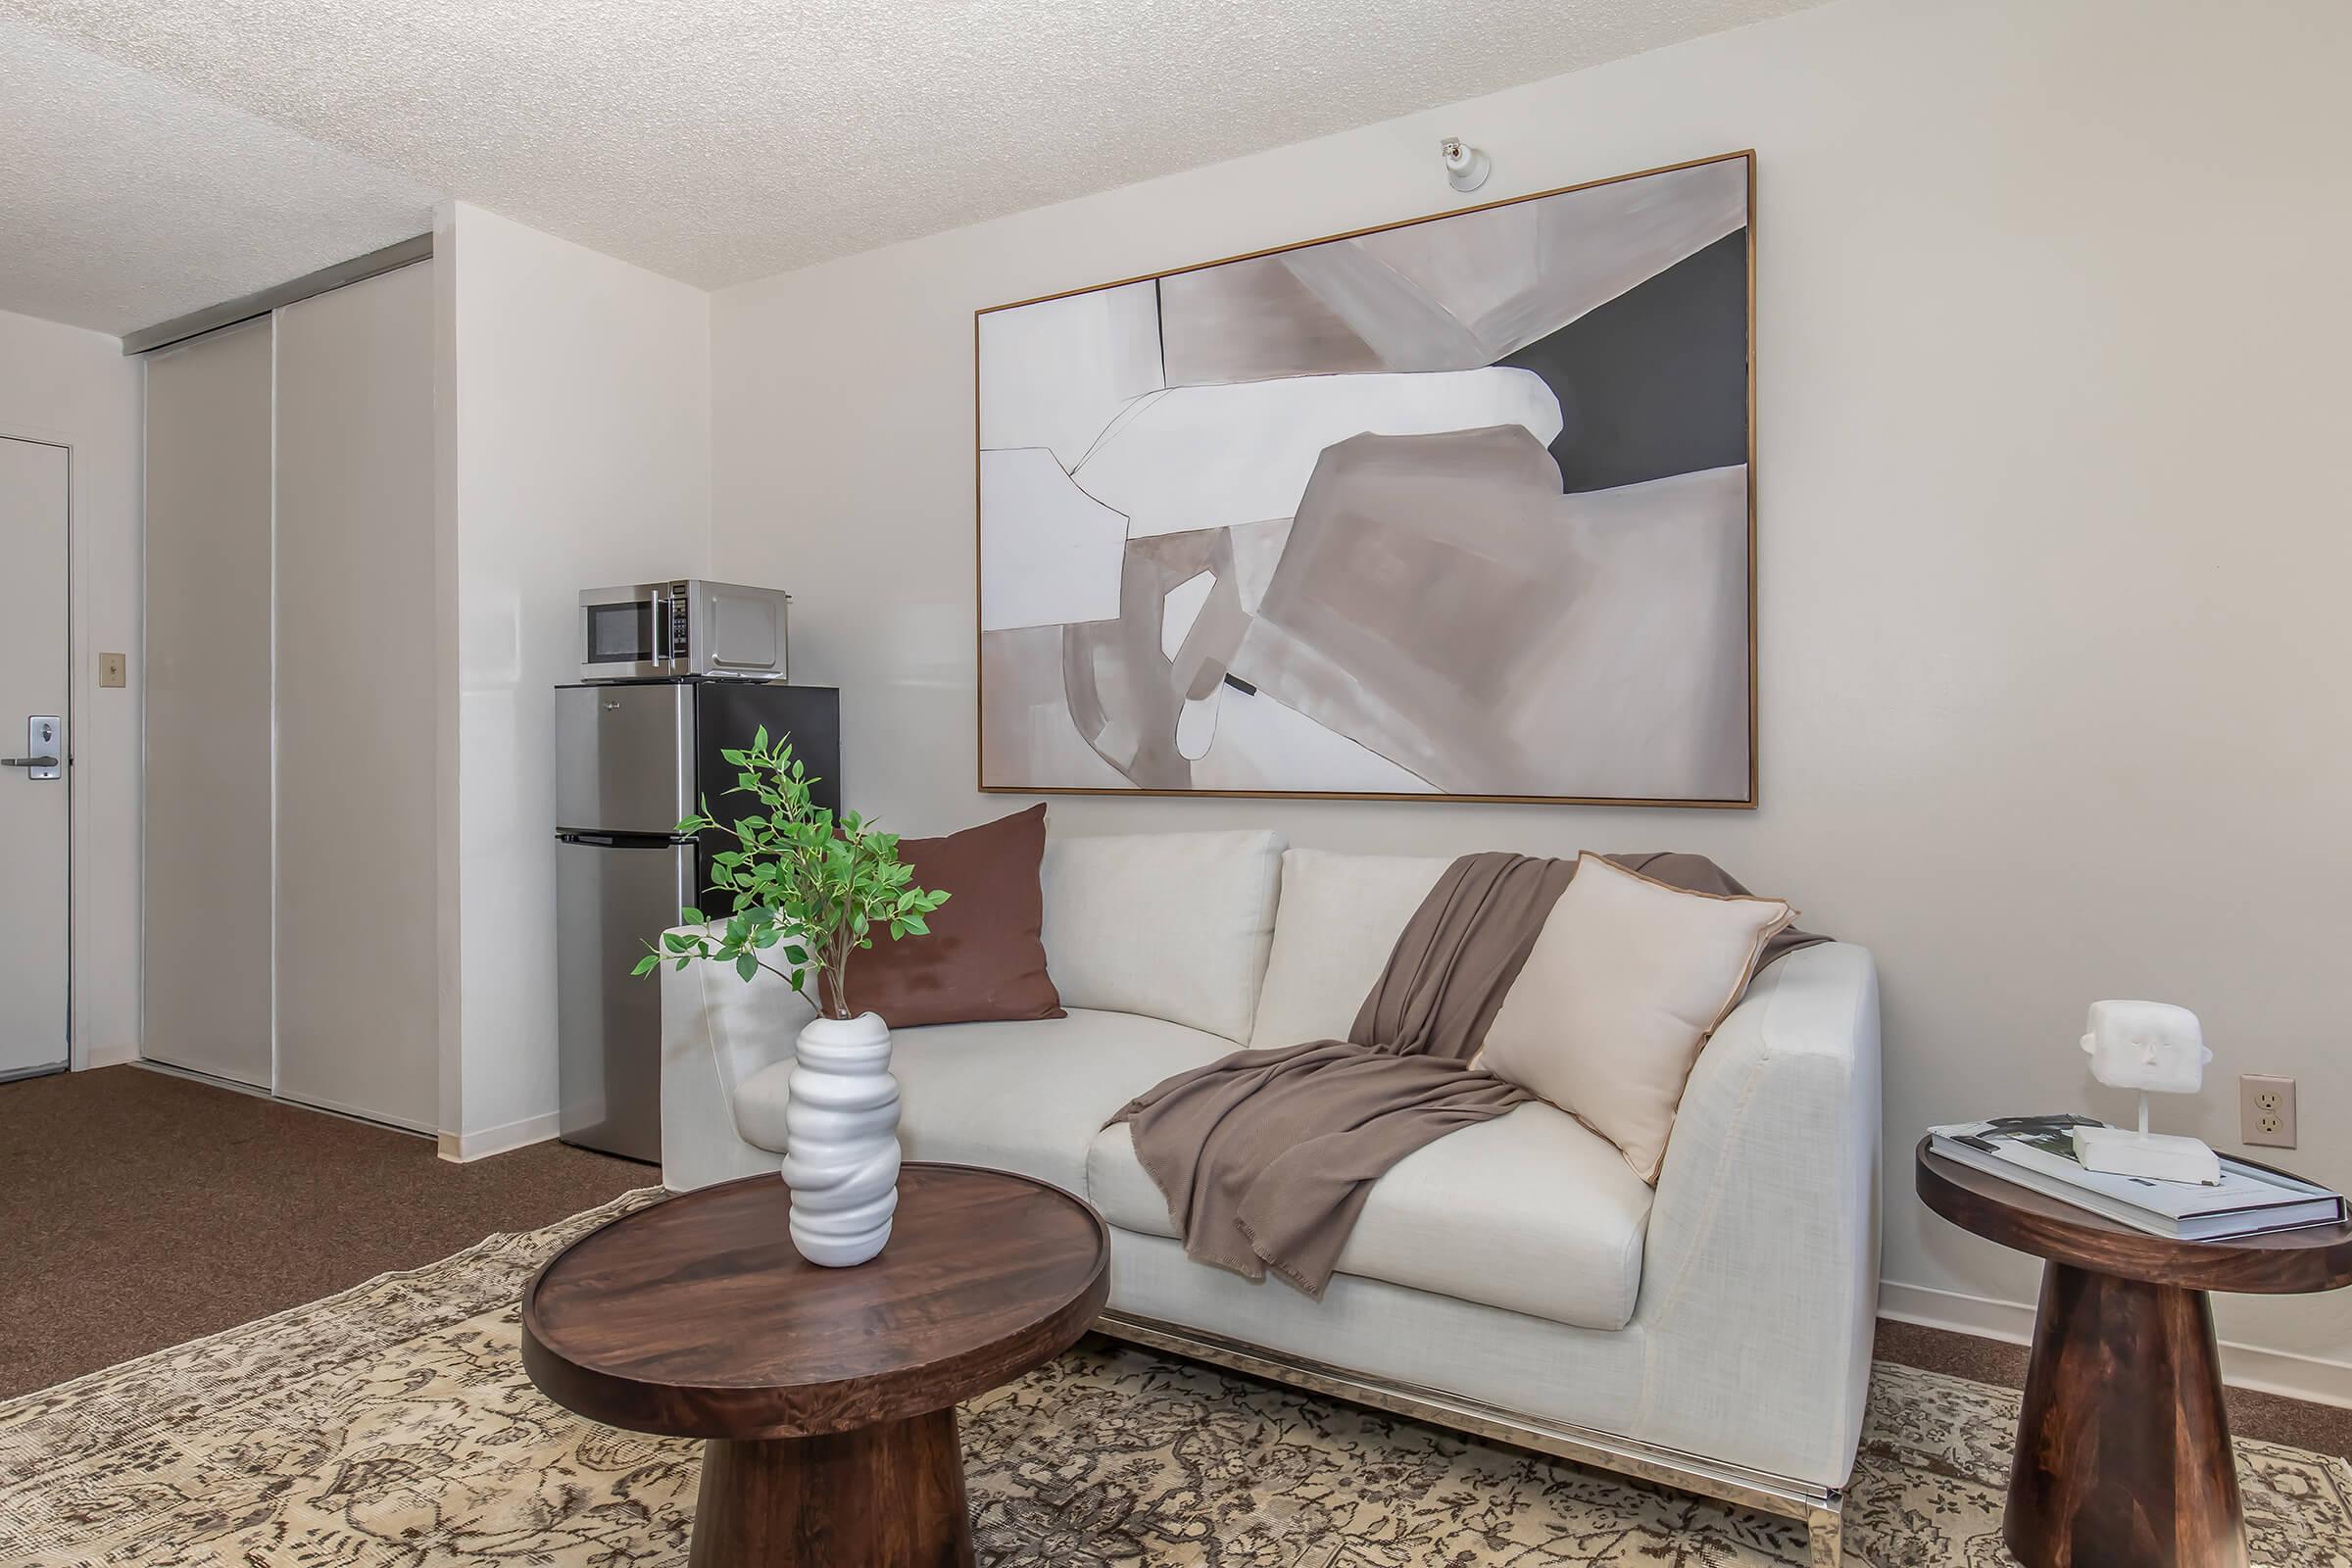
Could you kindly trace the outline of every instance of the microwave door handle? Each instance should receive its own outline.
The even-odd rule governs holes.
[[[650,651],[653,662],[658,666],[665,666],[669,659],[669,598],[665,589],[658,585],[652,589],[651,609],[652,646]]]

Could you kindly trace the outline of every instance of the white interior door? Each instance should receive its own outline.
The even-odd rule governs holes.
[[[149,357],[146,379],[144,899],[144,1054],[156,1060],[265,1088],[272,1081],[272,622],[271,459],[272,329],[267,318],[213,333]]]
[[[281,1097],[423,1131],[437,1125],[438,1032],[433,360],[433,265],[427,261],[287,306],[276,317],[276,1091]]]
[[[63,1067],[69,1058],[69,849],[65,733],[69,680],[69,452],[62,446],[0,437],[0,579],[10,586],[0,610],[0,754],[10,764],[0,768],[0,1079]]]

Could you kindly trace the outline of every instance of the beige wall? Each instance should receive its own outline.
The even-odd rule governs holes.
[[[0,311],[0,431],[65,442],[72,446],[73,612],[71,686],[74,756],[73,785],[74,1002],[74,1061],[79,1067],[130,1060],[138,1054],[140,953],[138,844],[141,671],[139,634],[142,364],[124,358],[114,337]],[[100,651],[129,655],[129,683],[122,689],[98,689],[95,663]],[[21,739],[24,715],[12,715]]]
[[[1927,1216],[1911,1198],[1910,1145],[1929,1121],[2073,1104],[2122,1115],[2121,1098],[2088,1083],[2074,1040],[2092,998],[2154,996],[2197,1008],[2217,1053],[2206,1097],[2161,1107],[2163,1124],[2234,1148],[2236,1073],[2298,1075],[2305,1142],[2290,1161],[2338,1186],[2352,1185],[2352,1067],[2336,972],[2352,860],[2341,606],[2352,564],[2346,257],[2352,257],[2352,121],[2335,70],[2352,52],[2352,10],[2330,0],[2222,8],[2111,0],[1854,0],[1492,97],[743,286],[714,298],[714,571],[795,591],[795,675],[841,684],[854,802],[911,833],[953,828],[1025,804],[974,793],[971,309],[1434,211],[1450,204],[1434,144],[1451,132],[1492,150],[1495,198],[1753,145],[1759,152],[1762,808],[1753,813],[1372,804],[1062,799],[1057,828],[1093,832],[1271,823],[1295,842],[1372,851],[1696,849],[1879,954],[1886,1002],[1886,1279],[1892,1305],[2015,1328],[2019,1318],[1961,1298],[2032,1299],[2033,1265]],[[2223,1301],[2225,1338],[2352,1363],[2352,1313],[2323,1298]],[[2352,1392],[2347,1370],[2272,1358],[2264,1375]]]
[[[451,203],[437,220],[439,502],[444,592],[454,592],[456,757],[455,800],[456,909],[445,909],[441,1118],[444,1152],[467,1157],[554,1135],[557,1109],[553,687],[577,678],[576,594],[585,587],[704,572],[708,559],[710,451],[710,295],[463,203]]]

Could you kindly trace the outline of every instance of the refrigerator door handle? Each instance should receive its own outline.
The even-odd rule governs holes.
[[[569,843],[605,848],[637,849],[670,849],[698,842],[692,836],[634,833],[600,832],[559,828],[555,835],[559,843]]]

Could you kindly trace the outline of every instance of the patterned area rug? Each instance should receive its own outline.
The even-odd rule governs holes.
[[[542,1568],[665,1568],[685,1562],[700,1446],[619,1433],[584,1422],[540,1397],[518,1367],[515,1301],[529,1271],[569,1237],[656,1197],[645,1192],[535,1233],[494,1237],[452,1258],[0,1405],[0,1563],[342,1568],[513,1563]],[[1797,1526],[1487,1445],[1127,1348],[1089,1345],[965,1408],[963,1431],[981,1557],[996,1568],[1545,1568],[1566,1564],[1712,1568],[1804,1561]],[[2008,1563],[1996,1533],[2015,1395],[1981,1384],[1882,1364],[1848,1508],[1847,1558],[1888,1568]],[[2238,1446],[2255,1560],[2272,1568],[2352,1566],[2352,1466],[2303,1450],[2247,1441]]]

